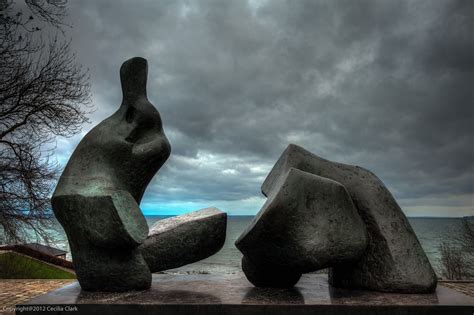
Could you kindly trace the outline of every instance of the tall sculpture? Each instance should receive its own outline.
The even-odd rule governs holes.
[[[369,171],[359,167],[332,162],[321,158],[296,145],[290,144],[281,156],[263,183],[261,192],[269,198],[262,209],[248,228],[235,243],[244,256],[242,265],[248,279],[257,286],[293,286],[302,273],[330,267],[329,282],[336,287],[365,289],[389,292],[418,293],[432,292],[436,288],[437,278],[418,240],[407,219],[391,194],[379,178]]]
[[[53,211],[67,233],[77,277],[83,289],[95,291],[121,291],[147,289],[151,284],[151,272],[175,267],[202,259],[218,251],[225,241],[226,213],[214,208],[198,211],[181,219],[174,219],[175,224],[169,224],[158,221],[154,228],[163,225],[159,233],[150,232],[139,205],[148,183],[170,155],[170,145],[164,133],[160,114],[148,100],[146,95],[147,61],[138,57],[125,61],[120,70],[123,98],[120,108],[111,116],[100,123],[85,136],[75,150],[62,174],[52,198]],[[172,240],[190,238],[194,242],[175,244]],[[198,250],[196,244],[205,244]],[[168,263],[160,265],[160,260]],[[188,253],[183,256],[179,251]],[[175,238],[168,238],[171,233]],[[180,250],[173,249],[178,245]]]

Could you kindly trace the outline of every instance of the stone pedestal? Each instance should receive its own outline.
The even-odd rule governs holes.
[[[117,293],[83,292],[77,282],[42,296],[30,300],[26,303],[18,306],[17,314],[37,314],[41,311],[58,314],[168,314],[267,314],[271,315],[286,314],[394,314],[461,314],[472,315],[474,311],[474,298],[468,296],[440,285],[433,294],[399,294],[339,289],[328,286],[327,275],[321,274],[304,274],[296,286],[290,289],[258,288],[249,283],[243,274],[223,275],[182,275],[154,274],[150,290]]]

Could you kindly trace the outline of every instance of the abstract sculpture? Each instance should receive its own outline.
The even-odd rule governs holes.
[[[417,238],[404,214],[382,181],[369,171],[359,167],[332,162],[321,158],[296,145],[290,144],[281,156],[262,185],[262,191],[268,198],[262,209],[235,243],[244,255],[242,265],[247,278],[256,286],[287,287],[295,284],[302,274],[330,266],[329,281],[335,287],[366,289],[390,292],[417,293],[432,292],[436,288],[437,278]]]
[[[174,225],[164,223],[159,234],[152,232],[162,224],[159,220],[148,237],[148,226],[139,205],[148,183],[170,155],[170,145],[163,131],[160,114],[146,97],[147,61],[142,58],[133,58],[123,63],[120,70],[123,98],[120,108],[111,116],[100,123],[85,136],[75,150],[62,174],[52,198],[53,211],[67,234],[77,277],[83,289],[94,291],[121,291],[147,289],[151,284],[151,272],[176,267],[202,259],[218,251],[225,242],[226,214],[216,209],[209,209],[186,215],[183,219],[174,219]],[[193,239],[192,243],[185,243],[186,238]],[[181,243],[170,243],[181,238]],[[187,252],[184,256],[179,252]],[[172,248],[179,246],[178,250]]]

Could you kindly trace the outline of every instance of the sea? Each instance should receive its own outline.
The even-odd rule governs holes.
[[[175,269],[167,270],[166,273],[187,274],[233,274],[241,271],[240,263],[242,255],[234,245],[234,243],[239,236],[250,223],[254,216],[228,216],[227,232],[225,244],[219,252],[212,256],[198,262],[186,265]],[[456,244],[455,236],[459,233],[462,222],[462,218],[443,218],[409,217],[409,220],[427,256],[438,275],[441,276],[440,267],[440,245],[444,242],[451,244]],[[55,224],[54,232],[56,240],[55,246],[64,250],[68,251],[67,259],[71,259],[68,242],[64,232],[59,224]],[[150,227],[158,221],[171,216],[145,216]]]

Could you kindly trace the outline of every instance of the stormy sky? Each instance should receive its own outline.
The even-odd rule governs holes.
[[[326,159],[365,167],[376,173],[392,192],[408,216],[458,216],[474,214],[474,94],[474,44],[473,37],[474,1],[351,1],[281,1],[277,0],[185,1],[69,1],[69,22],[74,26],[68,32],[79,63],[90,69],[93,99],[96,109],[81,135],[69,139],[58,138],[56,157],[64,165],[81,137],[96,124],[114,112],[122,102],[118,70],[122,62],[131,57],[142,56],[149,61],[148,97],[161,113],[166,134],[172,146],[171,156],[149,186],[142,203],[145,214],[176,214],[214,205],[232,214],[255,214],[265,202],[259,187],[288,143],[295,143]]]

